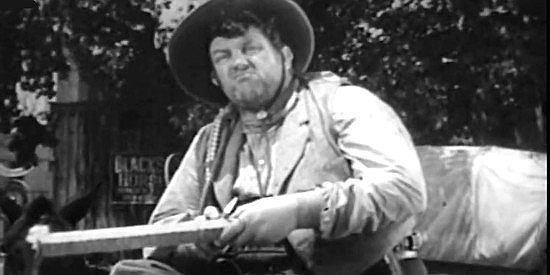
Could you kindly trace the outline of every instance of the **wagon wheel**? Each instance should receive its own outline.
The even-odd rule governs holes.
[[[24,167],[20,167],[12,168],[8,166],[4,163],[0,161],[0,176],[2,176],[10,178],[22,177],[29,173],[34,167],[35,166]]]

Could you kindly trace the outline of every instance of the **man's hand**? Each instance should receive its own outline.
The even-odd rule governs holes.
[[[230,225],[223,230],[220,239],[221,245],[230,244],[235,247],[239,247],[246,244],[273,244],[283,239],[293,230],[297,228],[297,199],[284,196],[278,196],[276,197],[270,197],[259,199],[251,203],[240,206],[236,210],[230,217]]]
[[[320,192],[312,191],[300,193],[263,198],[241,206],[229,217],[230,224],[222,231],[219,241],[220,245],[224,246],[228,244],[234,247],[239,247],[245,245],[256,245],[273,244],[283,239],[289,235],[291,231],[300,228],[314,228],[318,223],[320,213],[323,206],[323,199]]]
[[[197,254],[202,258],[210,261],[220,254],[222,251],[222,246],[216,245],[217,241],[213,241],[209,239],[199,238],[195,243],[197,250]],[[212,206],[207,206],[204,211],[203,215],[196,217],[195,220],[212,220],[222,218],[222,216],[216,208]]]

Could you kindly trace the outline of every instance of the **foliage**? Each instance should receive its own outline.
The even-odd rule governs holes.
[[[373,90],[390,103],[404,120],[418,144],[431,144],[496,145],[527,149],[546,150],[546,1],[507,1],[409,0],[379,1],[375,0],[355,1],[309,1],[302,3],[312,19],[318,40],[314,69],[329,69],[348,76]]]
[[[27,112],[23,110],[38,109],[28,105],[27,102],[39,103],[44,100],[32,100],[40,97],[51,98],[55,96],[53,80],[53,72],[59,69],[62,61],[59,57],[59,45],[57,40],[52,36],[44,23],[49,18],[36,16],[32,9],[25,9],[21,11],[0,11],[0,27],[3,38],[0,44],[0,98],[2,102],[0,119],[2,132],[8,132],[14,121],[20,115],[30,115],[33,111]],[[29,96],[28,91],[32,91],[33,96]]]
[[[434,144],[496,145],[546,151],[546,2],[542,0],[525,1],[509,0],[460,1],[455,0],[300,0],[315,28],[317,46],[312,69],[335,71],[372,90],[392,105],[403,119],[417,144]],[[174,27],[182,18],[206,0],[149,0],[145,1],[123,0],[42,0],[39,10],[16,13],[0,13],[2,34],[9,39],[0,42],[0,87],[4,101],[1,118],[16,116],[14,91],[16,82],[27,83],[36,91],[54,98],[49,77],[66,69],[67,57],[62,50],[66,47],[74,53],[82,70],[93,76],[100,76],[107,80],[113,98],[151,97],[163,93],[172,116],[171,122],[181,131],[183,139],[188,140],[197,128],[210,120],[215,111],[179,93],[166,64],[162,49],[166,44]],[[23,64],[33,68],[25,71]]]
[[[40,125],[34,117],[30,116],[23,116],[14,121],[13,126],[17,131],[12,132],[12,138],[8,145],[8,149],[15,153],[14,167],[19,167],[32,166],[37,165],[38,160],[35,151],[38,144],[43,144],[52,147],[57,144],[57,140],[48,128]]]
[[[58,80],[65,78],[70,70],[78,69],[82,77],[90,79],[89,83],[99,84],[95,88],[98,92],[89,96],[90,100],[104,100],[117,101],[142,99],[170,102],[172,94],[179,93],[168,69],[162,51],[154,46],[153,39],[158,24],[154,1],[107,1],[99,0],[81,1],[43,0],[37,9],[9,10],[0,10],[0,26],[3,38],[0,44],[0,98],[3,103],[0,107],[0,130],[5,133],[10,132],[21,140],[35,139],[35,137],[26,137],[18,121],[34,116],[44,130],[48,129],[49,115],[49,102],[55,102]],[[54,144],[44,139],[37,142],[47,146]],[[22,146],[33,152],[35,143]],[[107,88],[99,87],[101,80],[107,84]],[[19,144],[9,148],[20,148]],[[185,97],[180,97],[180,101],[185,101]]]

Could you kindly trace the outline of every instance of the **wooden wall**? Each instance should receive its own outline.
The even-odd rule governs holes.
[[[79,224],[79,228],[99,228],[146,223],[153,206],[113,206],[111,199],[113,166],[111,162],[113,154],[123,152],[167,154],[175,150],[185,150],[178,147],[176,132],[168,122],[167,105],[173,101],[173,94],[167,92],[151,91],[145,89],[133,90],[127,93],[117,93],[111,89],[104,79],[81,70],[72,52],[68,47],[63,47],[63,53],[67,58],[70,70],[58,78],[57,102],[52,104],[52,121],[59,143],[54,149],[52,166],[53,174],[52,197],[60,207],[100,183],[100,196],[89,215]]]
[[[160,154],[166,155],[174,149],[175,132],[168,123],[166,108],[163,103],[145,102],[126,102],[94,103],[76,103],[54,104],[53,109],[55,120],[56,135],[60,142],[55,149],[53,196],[58,205],[63,205],[75,197],[86,192],[99,183],[101,195],[98,202],[94,206],[91,213],[78,227],[85,228],[99,228],[130,225],[146,223],[153,206],[139,205],[113,205],[111,196],[112,192],[112,157],[115,152],[128,152]]]

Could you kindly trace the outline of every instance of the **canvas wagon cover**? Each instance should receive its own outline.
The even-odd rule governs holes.
[[[432,260],[495,266],[528,270],[535,270],[545,256],[547,227],[547,154],[493,147],[476,147],[454,146],[444,147],[418,146],[418,151],[426,178],[428,197],[428,208],[419,218],[417,230],[425,234],[426,239],[421,249],[421,257]]]

